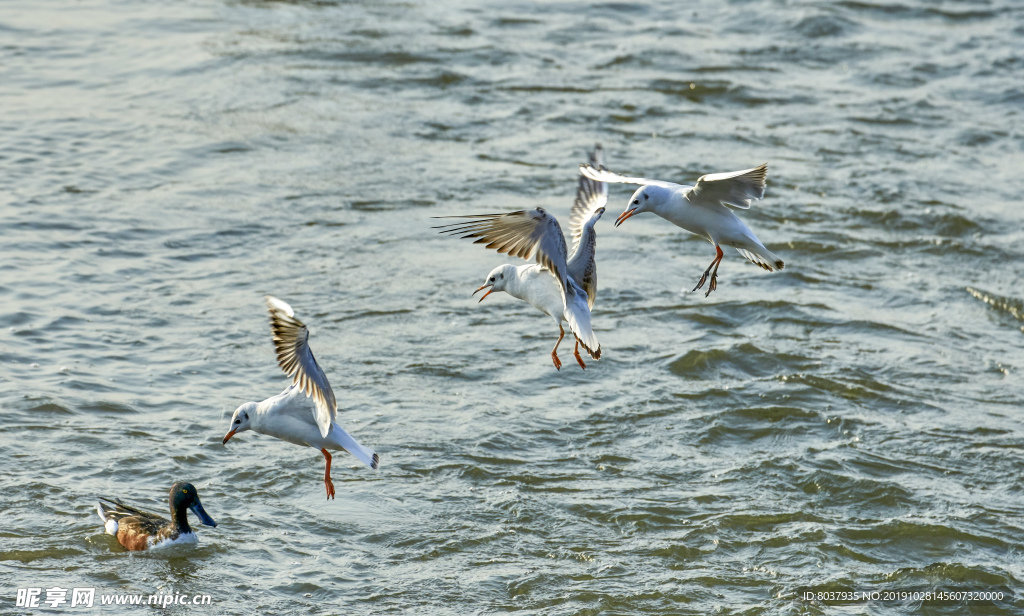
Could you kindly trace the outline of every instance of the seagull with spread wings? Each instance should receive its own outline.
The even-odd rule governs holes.
[[[518,266],[508,264],[497,267],[488,274],[484,284],[472,294],[488,289],[479,302],[494,292],[503,291],[530,304],[551,317],[559,328],[559,336],[550,356],[556,369],[562,368],[556,351],[564,336],[563,322],[567,323],[576,340],[574,355],[581,368],[587,368],[578,350],[581,345],[592,358],[600,359],[601,349],[591,326],[591,313],[597,290],[595,225],[604,213],[607,200],[607,187],[605,183],[580,176],[570,219],[570,231],[575,246],[570,256],[561,229],[556,219],[542,208],[498,214],[442,217],[467,219],[463,222],[437,227],[440,232],[470,239],[503,253],[537,262]],[[590,155],[591,164],[598,169],[603,169],[603,152],[599,144]]]
[[[599,182],[635,184],[642,185],[633,194],[624,212],[615,221],[615,227],[637,214],[649,211],[688,231],[709,240],[715,246],[716,256],[700,278],[693,291],[698,290],[710,279],[706,297],[717,288],[717,271],[723,256],[722,245],[733,247],[746,259],[768,271],[783,270],[784,262],[764,246],[745,223],[734,214],[735,209],[749,209],[752,201],[763,199],[768,168],[766,163],[754,168],[740,171],[702,175],[693,186],[637,177],[627,177],[590,164],[581,165],[581,174]]]
[[[326,461],[324,480],[328,498],[334,498],[335,490],[330,474],[332,457],[328,450],[345,450],[373,469],[378,469],[379,455],[358,442],[337,423],[337,405],[334,393],[326,376],[316,361],[308,344],[309,330],[295,315],[290,305],[272,296],[266,296],[266,302],[269,310],[274,344],[279,365],[294,382],[280,394],[259,402],[248,402],[239,406],[233,413],[229,431],[223,439],[225,444],[237,433],[249,430],[275,437],[294,444],[313,447],[322,453]]]

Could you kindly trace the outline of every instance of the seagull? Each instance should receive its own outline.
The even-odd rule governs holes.
[[[101,498],[96,510],[104,524],[104,528],[107,533],[116,537],[121,545],[131,551],[137,551],[198,542],[197,536],[189,524],[186,510],[191,510],[205,526],[217,527],[216,523],[205,511],[194,486],[190,483],[178,481],[171,486],[169,496],[171,521],[160,516],[125,504],[118,499]]]
[[[556,218],[541,208],[498,214],[440,217],[469,219],[468,221],[436,227],[442,233],[477,239],[474,243],[486,243],[486,247],[528,260],[536,259],[537,263],[517,266],[508,264],[497,267],[489,273],[483,285],[474,291],[473,295],[485,289],[490,289],[480,298],[480,302],[493,292],[503,291],[532,305],[552,318],[559,330],[559,335],[551,354],[552,363],[559,371],[562,364],[557,355],[558,347],[564,337],[563,322],[567,322],[576,340],[574,355],[580,367],[587,369],[579,350],[580,344],[595,361],[601,357],[600,345],[591,327],[591,310],[595,302],[597,288],[595,255],[596,247],[595,225],[604,213],[607,200],[607,187],[605,183],[580,176],[570,219],[570,230],[574,245],[571,256],[567,255],[566,243]],[[602,170],[603,151],[598,144],[590,155],[591,164]]]
[[[635,184],[642,185],[633,194],[625,210],[615,221],[616,228],[634,215],[645,212],[652,212],[688,231],[709,240],[715,246],[716,256],[701,277],[693,291],[700,289],[710,277],[710,281],[705,297],[717,288],[717,271],[724,254],[720,245],[732,246],[746,259],[768,271],[783,270],[784,262],[764,246],[749,228],[733,213],[732,209],[749,209],[752,201],[763,199],[767,172],[767,163],[754,168],[732,172],[703,175],[691,186],[644,178],[623,176],[590,164],[581,165],[581,173],[588,178],[601,182]]]
[[[313,447],[322,453],[326,461],[324,480],[328,499],[334,498],[335,490],[330,474],[332,457],[328,450],[345,450],[373,469],[378,469],[379,455],[360,444],[337,423],[337,405],[335,396],[326,376],[316,361],[308,344],[309,329],[295,316],[290,304],[268,295],[266,301],[270,315],[272,334],[279,365],[288,376],[292,377],[293,383],[279,394],[259,402],[248,402],[239,406],[233,413],[229,430],[223,440],[224,445],[237,433],[249,430],[275,437],[294,444]]]

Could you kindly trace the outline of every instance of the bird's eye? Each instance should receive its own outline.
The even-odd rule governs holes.
[[[239,424],[241,420],[240,419],[236,419],[234,423],[237,424]]]
[[[639,204],[639,199],[635,199],[632,203],[636,205]]]

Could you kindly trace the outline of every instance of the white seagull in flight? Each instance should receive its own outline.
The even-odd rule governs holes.
[[[249,430],[275,437],[294,444],[313,447],[322,453],[326,461],[324,480],[328,498],[334,498],[335,490],[330,475],[332,457],[328,450],[345,450],[373,469],[378,469],[379,455],[360,444],[337,423],[337,405],[335,396],[326,376],[316,361],[308,344],[309,332],[305,325],[295,317],[290,305],[272,296],[266,296],[266,302],[269,310],[274,344],[279,365],[294,382],[280,394],[259,402],[248,402],[239,406],[233,413],[229,431],[223,439],[225,444],[237,433]]]
[[[560,370],[562,364],[557,355],[557,349],[564,336],[563,322],[567,322],[576,339],[574,355],[582,370],[587,368],[578,350],[581,344],[594,360],[601,357],[600,346],[591,326],[591,310],[596,297],[596,235],[594,226],[604,213],[607,200],[607,184],[580,176],[575,200],[570,217],[570,229],[574,244],[572,255],[568,256],[565,240],[557,220],[541,208],[500,214],[444,217],[469,219],[469,221],[436,227],[443,233],[458,235],[463,238],[479,238],[473,243],[486,243],[486,247],[528,260],[536,259],[537,263],[517,266],[508,264],[497,267],[488,274],[484,284],[472,294],[488,289],[479,302],[495,291],[503,291],[530,304],[551,317],[559,328],[559,337],[550,355],[554,366]],[[599,144],[590,155],[591,163],[601,170],[603,153]]]
[[[623,176],[589,164],[581,165],[581,173],[596,181],[642,185],[633,194],[624,212],[616,219],[615,227],[638,213],[651,212],[690,232],[709,240],[715,247],[716,257],[702,275],[693,291],[699,290],[710,277],[710,282],[705,297],[716,289],[718,267],[724,255],[720,245],[731,246],[751,262],[769,271],[783,270],[784,262],[764,246],[745,223],[734,214],[732,209],[749,209],[752,201],[764,198],[767,169],[766,163],[754,168],[740,171],[703,175],[691,186],[644,178]]]

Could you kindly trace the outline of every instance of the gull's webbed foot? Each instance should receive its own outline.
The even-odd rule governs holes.
[[[711,275],[707,292],[705,293],[705,297],[708,297],[712,291],[715,291],[717,287],[717,271]]]

